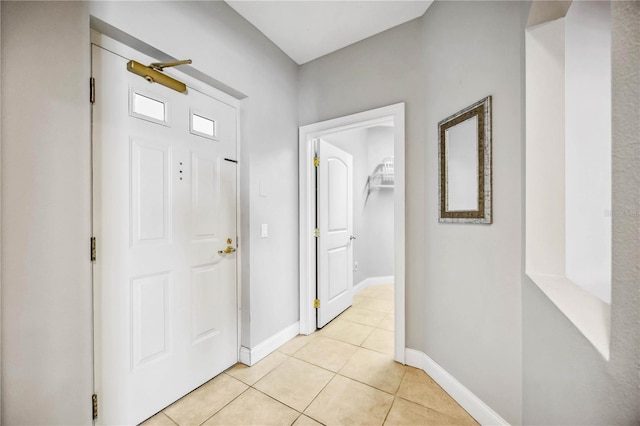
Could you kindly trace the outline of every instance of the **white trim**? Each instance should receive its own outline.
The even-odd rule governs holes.
[[[354,285],[354,289],[353,294],[355,295],[357,294],[366,288],[372,286],[384,285],[387,284],[394,283],[394,276],[381,276],[377,277],[369,277],[365,279]]]
[[[90,14],[89,19],[91,32],[105,35],[114,41],[126,46],[138,52],[153,58],[157,61],[164,62],[170,62],[179,60],[179,59],[140,40],[112,25]],[[191,79],[206,88],[213,88],[231,98],[238,101],[247,98],[247,95],[231,87],[190,65],[184,65],[179,68],[182,74],[190,76]],[[172,71],[164,73],[169,75]],[[91,37],[93,43],[93,34]]]
[[[529,273],[527,270],[527,275],[549,299],[595,348],[606,361],[610,360],[611,306],[572,281],[565,276]]]
[[[242,266],[243,260],[241,215],[242,211],[241,205],[241,148],[241,142],[242,138],[241,131],[240,118],[242,115],[242,103],[239,101],[236,111],[236,159],[237,163],[236,174],[236,243],[237,247],[236,268],[236,301],[237,323],[237,338],[236,343],[238,350],[238,359],[239,361],[242,353],[241,349],[242,335]]]
[[[395,189],[394,194],[394,245],[395,249],[394,270],[394,304],[395,310],[394,359],[404,365],[405,354],[405,197],[405,103],[400,103],[376,109],[300,127],[299,132],[299,195],[300,211],[299,215],[300,249],[300,334],[310,334],[316,330],[316,314],[313,304],[316,283],[315,270],[316,248],[313,234],[315,205],[312,187],[313,168],[312,161],[314,155],[311,140],[326,134],[356,128],[364,128],[392,122],[394,126]]]
[[[0,378],[2,377],[2,320],[1,322],[2,314],[2,278],[2,257],[1,255],[3,247],[3,241],[2,236],[0,231]],[[2,153],[3,150],[2,145],[1,129],[2,127],[2,112],[0,106],[0,163],[1,165]],[[2,214],[1,216],[2,208],[2,194],[0,189],[0,230],[2,226]],[[2,93],[1,86],[2,78],[0,74],[0,99],[2,99]],[[0,401],[2,401],[2,387],[0,384]],[[2,419],[2,404],[0,404],[0,419]],[[0,54],[0,70],[1,68],[2,60]],[[2,182],[0,177],[0,188],[2,188],[1,182]],[[0,176],[2,171],[0,166]]]
[[[248,347],[241,346],[239,352],[239,362],[246,365],[251,366],[251,351]]]
[[[167,69],[164,73],[185,83],[188,89],[196,90],[209,96],[234,108],[238,109],[240,101],[227,93],[213,86],[208,85],[197,79],[183,72],[177,67],[172,69]],[[133,57],[160,60],[138,50],[94,29],[90,31],[91,43],[96,45],[117,55],[130,60]],[[239,114],[236,122],[240,121]]]
[[[300,323],[296,322],[257,345],[252,349],[242,346],[240,349],[240,362],[246,365],[251,366],[258,362],[298,335],[300,330]]]
[[[406,348],[406,364],[421,369],[426,373],[439,385],[461,406],[477,421],[482,425],[509,425],[509,423],[505,420],[443,368],[423,352],[414,349]]]

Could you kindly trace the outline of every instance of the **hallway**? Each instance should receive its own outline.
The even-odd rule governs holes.
[[[308,336],[298,336],[287,343],[252,367],[238,364],[208,382],[145,422],[144,426],[161,425],[175,426],[198,425],[357,425],[470,425],[477,424],[460,406],[421,370],[399,364],[393,361],[393,285],[382,285],[367,288],[355,296],[353,305],[320,331]]]

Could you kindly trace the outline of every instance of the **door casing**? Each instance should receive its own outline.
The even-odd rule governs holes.
[[[394,130],[394,159],[395,177],[394,200],[394,235],[395,253],[394,266],[395,270],[394,301],[394,359],[403,364],[405,363],[405,174],[405,103],[399,103],[300,127],[299,132],[299,199],[300,211],[299,215],[300,237],[300,333],[307,335],[316,330],[316,314],[314,306],[316,284],[316,244],[314,235],[316,203],[314,192],[314,169],[313,160],[314,154],[313,139],[332,133],[359,128],[371,127],[378,124],[393,122]]]

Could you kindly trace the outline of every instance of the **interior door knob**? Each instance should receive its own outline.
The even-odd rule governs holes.
[[[351,235],[349,239],[351,240],[355,240],[357,238],[355,236]]]
[[[218,253],[220,255],[224,255],[233,253],[237,250],[234,247],[230,246],[227,247],[227,248],[223,250],[219,250]]]

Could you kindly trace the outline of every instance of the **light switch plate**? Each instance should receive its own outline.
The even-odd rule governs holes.
[[[268,225],[266,224],[261,224],[261,237],[263,238],[267,238],[268,236]]]

